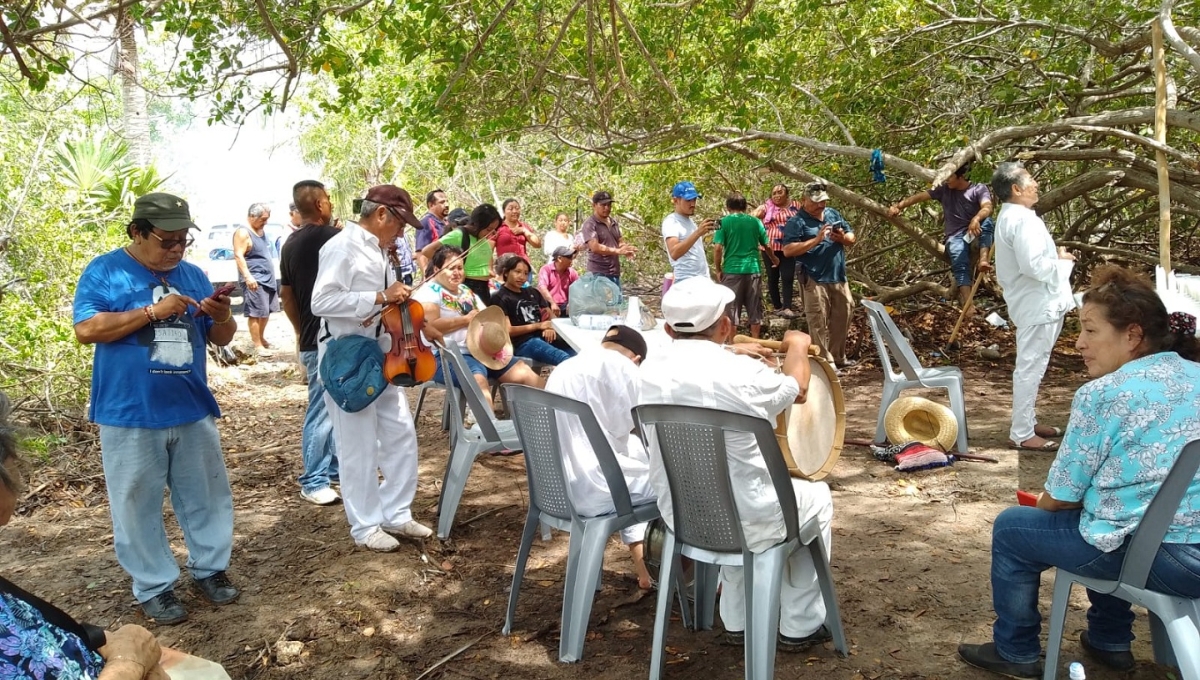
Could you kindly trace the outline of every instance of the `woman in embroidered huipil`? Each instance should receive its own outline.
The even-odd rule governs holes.
[[[991,583],[996,620],[991,644],[959,646],[959,653],[967,663],[1015,677],[1041,677],[1038,599],[1040,573],[1056,566],[1084,576],[1109,579],[1118,577],[1131,535],[1186,443],[1200,438],[1200,346],[1195,336],[1196,318],[1182,313],[1169,314],[1151,285],[1133,272],[1116,267],[1101,267],[1093,274],[1092,287],[1083,295],[1080,336],[1076,344],[1093,379],[1076,392],[1066,433],[1036,507],[1012,507],[999,514],[993,526]],[[1193,481],[1155,559],[1147,585],[1152,590],[1185,598],[1200,598],[1200,481]],[[1121,671],[1135,666],[1130,647],[1134,615],[1128,602],[1089,590],[1088,628],[1080,635],[1081,648],[1099,663]]]

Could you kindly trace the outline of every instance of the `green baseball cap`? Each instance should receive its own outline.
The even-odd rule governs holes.
[[[191,220],[188,203],[183,199],[167,193],[156,192],[144,195],[135,200],[132,220],[143,219],[149,221],[154,227],[170,232],[192,229],[200,229]]]

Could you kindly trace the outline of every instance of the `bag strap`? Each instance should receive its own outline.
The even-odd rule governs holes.
[[[105,630],[96,626],[78,622],[59,608],[25,591],[3,577],[0,577],[0,592],[8,593],[17,599],[25,602],[38,611],[45,620],[58,628],[74,635],[80,639],[90,651],[96,652],[106,644]]]

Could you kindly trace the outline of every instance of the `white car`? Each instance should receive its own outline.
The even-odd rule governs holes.
[[[227,283],[239,283],[240,277],[233,254],[233,235],[236,229],[246,225],[240,224],[219,224],[201,230],[194,243],[187,253],[187,260],[203,269],[214,288]],[[289,232],[286,226],[276,223],[268,223],[265,228],[266,237],[272,246],[271,257],[274,263],[277,277],[279,274],[279,257],[278,246]]]

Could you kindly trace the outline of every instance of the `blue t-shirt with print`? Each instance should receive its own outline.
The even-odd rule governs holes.
[[[207,385],[206,339],[214,320],[208,316],[196,317],[194,307],[187,314],[148,324],[118,340],[95,344],[89,419],[101,425],[135,428],[162,429],[196,422],[208,416],[220,417],[219,407]],[[139,310],[174,292],[199,300],[212,295],[212,286],[201,269],[185,261],[164,276],[148,269],[136,261],[123,248],[98,256],[84,270],[75,293],[73,323],[78,324],[100,313]]]
[[[818,283],[842,283],[847,282],[845,250],[842,244],[833,241],[831,237],[827,237],[809,251],[800,256],[798,261],[802,264],[807,275]],[[853,230],[838,211],[827,207],[824,211],[824,221],[818,220],[803,210],[798,211],[784,226],[782,243],[786,244],[807,241],[815,238],[822,228],[827,224],[833,228],[852,234]]]
[[[1134,530],[1187,442],[1200,438],[1200,363],[1189,361],[1172,352],[1162,352],[1129,361],[1114,372],[1083,385],[1074,396],[1070,419],[1056,458],[1048,474],[1045,490],[1056,500],[1083,503],[1079,529],[1085,541],[1106,553],[1117,549]],[[1200,480],[1193,480],[1163,541],[1167,543],[1200,544]]]

